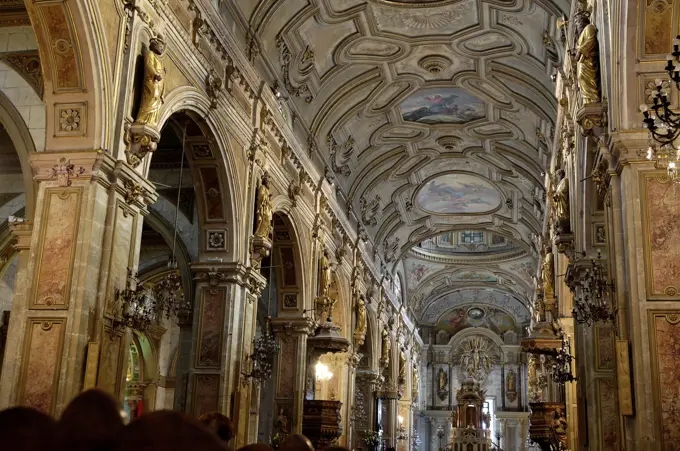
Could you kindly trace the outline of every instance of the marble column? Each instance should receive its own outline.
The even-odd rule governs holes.
[[[56,415],[84,388],[96,386],[122,400],[127,359],[123,358],[126,351],[125,326],[121,323],[115,291],[126,287],[129,272],[138,258],[142,224],[147,204],[155,199],[155,188],[125,163],[116,160],[103,151],[41,152],[30,156],[34,179],[38,184],[35,215],[29,222],[11,225],[19,240],[20,258],[0,388],[0,408],[21,404],[31,406]]]

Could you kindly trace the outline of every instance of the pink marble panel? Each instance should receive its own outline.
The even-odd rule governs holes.
[[[53,409],[61,360],[61,353],[64,334],[65,319],[47,319],[29,318],[26,333],[26,345],[24,353],[20,393],[20,404],[35,408],[46,413],[52,413]]]
[[[673,184],[649,177],[647,181],[647,199],[646,203],[649,237],[649,250],[647,258],[648,265],[651,265],[651,295],[664,295],[675,296],[680,286],[680,250],[674,245],[680,238],[680,205],[677,201],[677,188]]]
[[[221,359],[222,337],[224,314],[224,309],[226,302],[226,293],[224,289],[204,289],[202,293],[202,300],[197,358],[197,367],[219,367]]]
[[[278,398],[293,398],[294,394],[295,380],[295,369],[298,364],[297,359],[297,338],[284,336],[279,341],[281,349],[279,356],[278,390],[277,395]]]
[[[601,447],[602,451],[616,451],[620,448],[618,447],[619,425],[618,402],[618,393],[617,388],[613,379],[598,379],[598,391],[600,414],[601,442]]]
[[[659,399],[662,434],[662,450],[667,451],[676,450],[680,439],[680,314],[675,312],[670,314],[658,314],[654,316],[654,328],[656,349],[652,351],[656,353],[658,367],[655,369],[658,376],[657,394]]]

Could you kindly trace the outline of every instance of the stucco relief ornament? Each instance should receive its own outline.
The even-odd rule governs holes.
[[[81,167],[76,170],[74,165],[64,157],[61,157],[58,164],[54,165],[49,171],[49,178],[56,178],[58,186],[63,187],[71,186],[72,183],[71,178],[82,174],[85,172],[85,168]]]
[[[497,360],[492,351],[492,346],[490,342],[482,337],[473,337],[463,343],[459,349],[459,363],[464,377],[471,379],[477,382],[483,382],[491,371],[493,365]]]
[[[126,154],[127,162],[136,168],[147,154],[156,150],[160,137],[157,127],[160,110],[164,102],[165,79],[166,69],[161,59],[165,49],[165,42],[160,35],[150,39],[148,50],[144,52],[144,75],[140,105],[134,123],[125,125],[124,142],[126,146]]]
[[[213,69],[211,69],[206,78],[206,92],[211,101],[210,108],[215,109],[216,108],[220,93],[222,89],[223,83],[222,79],[218,77],[216,71]]]

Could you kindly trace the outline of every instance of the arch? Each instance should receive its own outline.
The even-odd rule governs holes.
[[[504,344],[504,342],[502,338],[490,330],[486,328],[475,327],[471,327],[464,330],[458,333],[451,338],[448,345],[452,349],[454,349],[462,343],[466,339],[472,336],[482,336],[489,339],[496,345],[501,349]]]
[[[229,153],[228,141],[220,136],[219,130],[210,118],[209,109],[204,97],[195,95],[194,97],[204,100],[198,103],[185,102],[178,98],[169,99],[159,122],[162,142],[165,133],[174,133],[181,140],[185,138],[184,142],[188,164],[194,183],[201,232],[199,236],[199,260],[215,256],[224,256],[227,261],[236,261],[245,249],[242,241],[240,209],[238,205],[238,197],[235,192],[235,173],[226,157]],[[148,174],[153,156],[144,163],[143,173]],[[222,236],[214,245],[213,237]],[[194,92],[188,89],[187,93]]]
[[[26,215],[31,219],[34,215],[36,188],[36,184],[34,181],[29,159],[31,154],[36,152],[36,147],[31,134],[21,115],[13,104],[3,92],[0,92],[0,123],[2,123],[11,139],[20,161],[24,183],[24,187],[26,195]]]

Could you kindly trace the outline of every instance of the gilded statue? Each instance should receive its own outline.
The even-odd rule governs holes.
[[[163,54],[165,49],[165,42],[159,37],[155,37],[150,39],[149,48],[144,55],[144,76],[140,107],[136,118],[135,123],[146,125],[153,127],[157,125],[160,110],[163,103],[164,87],[166,70],[160,58]]]
[[[419,390],[419,375],[418,371],[417,366],[414,366],[412,370],[412,391],[413,391],[417,393]]]
[[[446,372],[441,368],[440,368],[438,372],[438,388],[440,392],[447,391],[448,387],[448,377]]]
[[[367,329],[367,313],[366,304],[362,296],[357,298],[356,309],[356,325],[354,334],[357,335],[365,336]]]
[[[390,359],[390,353],[391,345],[388,332],[386,329],[383,329],[382,334],[382,341],[381,358],[384,362],[389,363]]]
[[[552,252],[550,248],[548,247],[543,259],[541,271],[542,282],[543,286],[544,294],[546,298],[550,298],[554,297],[554,257]]]
[[[329,254],[327,250],[324,250],[320,260],[319,296],[324,299],[330,300],[330,291],[332,280],[332,269],[329,258]]]
[[[575,25],[577,30],[581,30],[576,47],[577,65],[577,73],[579,88],[584,105],[600,102],[599,81],[599,52],[597,36],[597,30],[594,25],[590,23],[587,12],[579,12],[575,18]]]
[[[271,196],[269,186],[269,180],[268,175],[265,171],[262,178],[261,183],[258,189],[257,197],[256,218],[256,224],[255,237],[262,239],[268,240],[271,230],[272,219],[273,211],[272,213]]]
[[[558,224],[560,227],[562,232],[569,232],[569,226],[570,211],[569,202],[569,182],[564,169],[559,169],[557,172],[557,184],[553,194],[553,200],[555,207],[558,220]]]
[[[514,371],[510,370],[506,378],[506,391],[509,392],[516,392],[516,376]]]
[[[400,383],[404,383],[406,380],[406,357],[403,351],[402,350],[399,354],[399,379],[398,379]]]
[[[490,353],[490,344],[484,339],[480,337],[473,337],[462,345],[460,361],[464,375],[469,378],[480,381],[484,379],[491,371],[493,359]]]

